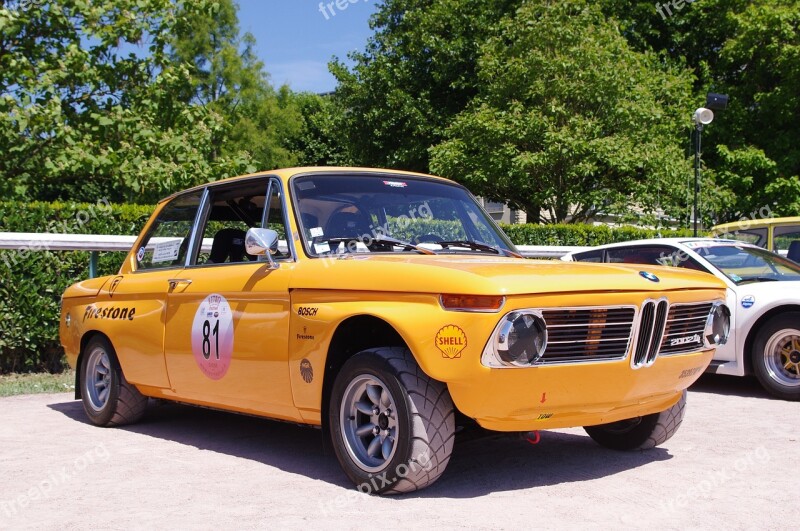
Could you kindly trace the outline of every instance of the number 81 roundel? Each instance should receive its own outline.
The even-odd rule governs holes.
[[[232,312],[228,301],[220,294],[210,294],[201,303],[195,315],[191,332],[191,342],[193,355],[201,371],[210,379],[218,380],[224,377],[228,370],[232,357],[234,337],[233,330]]]

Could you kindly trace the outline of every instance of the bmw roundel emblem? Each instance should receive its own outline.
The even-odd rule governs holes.
[[[660,280],[655,274],[645,271],[640,271],[639,274],[644,278],[652,282],[658,283]]]

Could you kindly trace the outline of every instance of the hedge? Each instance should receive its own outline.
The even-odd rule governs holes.
[[[60,297],[64,290],[74,282],[88,277],[89,252],[44,250],[29,249],[19,250],[0,250],[0,372],[59,371],[64,367],[63,352],[58,340],[58,328]],[[0,232],[28,232],[137,235],[152,211],[154,206],[112,205],[101,201],[95,204],[55,203],[40,202],[25,204],[0,202]],[[125,254],[117,253],[101,253],[98,262],[98,275],[113,274],[118,270]]]
[[[59,303],[61,294],[72,283],[88,277],[89,252],[35,250],[0,250],[0,372],[59,371],[64,367],[63,353],[58,340]],[[38,202],[26,204],[0,202],[0,232],[35,232],[90,234],[136,235],[152,212],[154,206],[126,205],[112,205],[101,201],[95,204],[53,203]],[[616,228],[582,225],[504,225],[504,229],[514,243],[538,245],[593,245],[659,236],[687,236],[689,231],[657,231],[628,227]],[[98,275],[114,274],[124,260],[124,253],[100,253]]]

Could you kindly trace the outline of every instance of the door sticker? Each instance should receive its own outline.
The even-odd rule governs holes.
[[[229,303],[221,294],[210,294],[201,303],[195,315],[191,332],[191,342],[193,355],[201,371],[209,378],[213,380],[218,380],[224,377],[227,372],[231,362],[234,339],[232,313]]]

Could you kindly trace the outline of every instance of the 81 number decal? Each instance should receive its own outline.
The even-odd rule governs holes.
[[[210,336],[213,332],[215,343],[215,356],[218,361],[220,359],[219,350],[219,320],[217,319],[212,330],[209,320],[205,320],[203,324],[203,342],[202,346],[204,359],[209,360],[211,353],[211,345]]]
[[[191,330],[191,344],[193,356],[198,367],[205,376],[213,380],[218,380],[224,377],[228,370],[232,360],[234,338],[233,315],[230,305],[223,295],[217,294],[209,294],[197,307]]]

